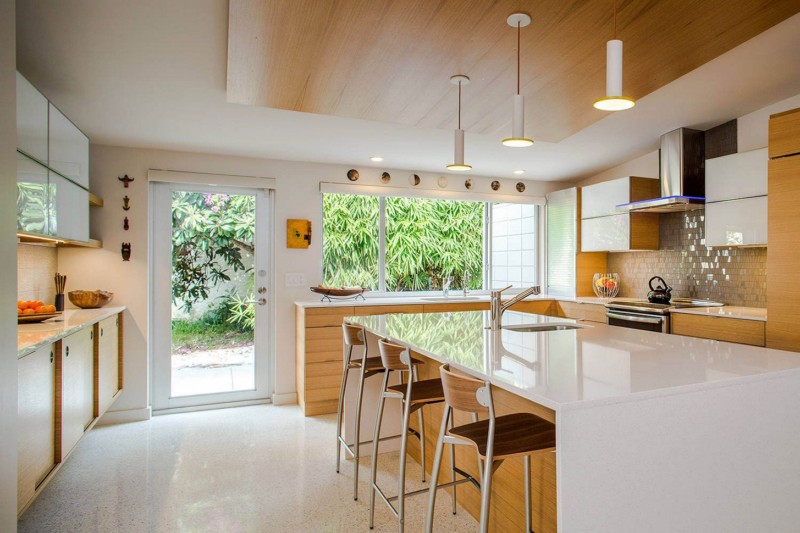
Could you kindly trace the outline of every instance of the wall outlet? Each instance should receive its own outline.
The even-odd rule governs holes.
[[[303,273],[286,273],[285,276],[285,287],[299,287],[307,285],[306,279],[306,275]]]

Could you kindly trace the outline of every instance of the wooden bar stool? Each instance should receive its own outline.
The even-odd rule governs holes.
[[[444,398],[441,378],[419,381],[417,368],[422,362],[412,358],[407,347],[382,339],[379,342],[380,355],[385,372],[379,403],[373,442],[369,526],[371,530],[374,526],[375,495],[378,494],[397,518],[400,533],[404,531],[404,505],[405,497],[425,493],[428,489],[405,492],[405,477],[407,454],[407,443],[409,432],[417,437],[420,443],[422,470],[422,481],[425,482],[425,444],[424,421],[422,406],[443,402]],[[387,497],[377,483],[377,465],[379,438],[386,399],[401,399],[403,421],[400,435],[401,443],[398,488],[397,496]],[[456,497],[455,486],[460,482],[474,481],[464,473],[457,470],[454,465],[454,450],[451,446],[452,482],[441,486],[453,486],[453,513],[456,513]],[[415,410],[419,415],[419,432],[409,427],[410,416]],[[390,374],[395,371],[401,374],[401,384],[389,386]],[[456,471],[464,475],[466,479],[456,481]],[[392,505],[392,501],[397,501],[397,509]],[[404,384],[402,378],[408,380]]]
[[[493,474],[506,458],[524,456],[524,467],[526,531],[530,533],[532,520],[530,496],[531,491],[530,468],[530,456],[555,451],[556,435],[555,425],[535,415],[528,413],[518,413],[500,416],[495,415],[490,383],[451,372],[448,364],[440,368],[443,391],[445,398],[445,408],[433,466],[427,514],[426,533],[432,533],[438,473],[444,444],[470,445],[475,447],[485,466],[481,477],[481,499],[480,532],[488,532],[489,507]],[[488,419],[448,429],[448,422],[455,409],[475,414],[488,412]]]
[[[360,442],[361,409],[365,379],[385,371],[380,357],[368,357],[368,348],[364,329],[360,326],[344,323],[343,328],[345,352],[343,361],[344,365],[339,398],[337,416],[337,445],[336,472],[340,473],[341,448],[343,444],[345,449],[354,459],[354,500],[358,500],[358,478],[360,451],[360,445],[369,443],[369,441]],[[344,399],[349,371],[357,369],[359,373],[359,386],[356,404],[354,444],[348,444],[342,434],[342,422]],[[361,359],[352,359],[354,346],[364,347]]]

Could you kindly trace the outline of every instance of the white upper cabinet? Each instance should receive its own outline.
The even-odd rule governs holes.
[[[581,220],[581,246],[583,252],[610,251],[625,251],[631,249],[631,217],[627,214],[618,214],[614,215]]]
[[[50,234],[66,240],[84,242],[89,242],[89,194],[87,190],[80,187],[59,175],[51,171],[49,175],[50,208],[49,219],[49,230]]]
[[[17,143],[17,148],[32,158],[46,165],[48,161],[48,100],[17,71],[16,76]]]
[[[626,177],[592,185],[582,188],[581,218],[584,219],[618,214],[615,206],[630,202],[630,177]]]
[[[765,148],[706,160],[706,202],[715,202],[767,195],[767,182],[768,150]]]
[[[767,244],[767,227],[768,223],[767,208],[767,196],[759,196],[757,197],[710,203],[706,205],[705,216],[706,238],[704,243],[708,246],[763,246]]]
[[[89,139],[78,128],[51,103],[49,107],[49,167],[84,188],[89,188]]]

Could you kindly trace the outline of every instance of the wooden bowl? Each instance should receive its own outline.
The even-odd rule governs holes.
[[[104,306],[113,300],[113,293],[99,290],[91,291],[76,290],[68,293],[69,300],[76,306],[84,309],[99,308]]]

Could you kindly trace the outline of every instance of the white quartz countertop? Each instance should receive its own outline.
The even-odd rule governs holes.
[[[335,300],[329,302],[318,299],[301,301],[296,301],[295,305],[302,308],[341,307],[356,306],[377,306],[390,305],[453,304],[464,303],[489,302],[490,298],[488,294],[469,294],[466,298],[457,291],[453,291],[448,298],[433,295],[427,296],[398,296],[372,297],[368,295],[365,299]],[[554,300],[594,304],[604,304],[612,300],[594,297],[568,297],[544,295],[528,296],[522,301],[550,301]],[[512,299],[513,293],[504,294],[504,300]]]
[[[795,353],[730,343],[595,324],[578,323],[574,320],[510,311],[503,316],[503,324],[562,323],[582,325],[582,329],[545,332],[492,331],[484,328],[488,321],[488,311],[468,311],[451,313],[397,314],[347,317],[348,322],[361,325],[374,334],[396,340],[441,363],[451,363],[455,368],[556,411],[580,408],[595,404],[634,400],[726,386],[744,381],[768,379],[773,375],[789,372],[800,374],[800,357]]]
[[[672,309],[670,313],[678,313],[698,315],[761,321],[767,321],[767,310],[764,308],[758,308],[735,306],[724,306],[722,307],[708,307]]]
[[[85,327],[117,314],[125,310],[125,306],[105,307],[97,309],[73,309],[65,310],[61,316],[39,323],[18,325],[18,357],[23,356],[45,345],[50,344],[75,332]]]

